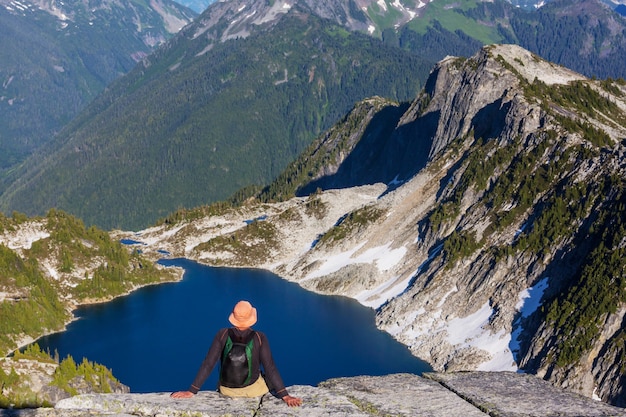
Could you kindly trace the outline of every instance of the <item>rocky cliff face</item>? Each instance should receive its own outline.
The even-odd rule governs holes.
[[[434,69],[423,93],[406,108],[377,98],[361,103],[349,116],[310,148],[309,161],[328,150],[324,163],[306,165],[307,157],[301,158],[293,172],[307,168],[308,176],[301,189],[315,182],[324,191],[274,204],[253,203],[215,215],[194,214],[195,218],[142,231],[143,251],[156,257],[159,249],[214,265],[265,267],[316,292],[347,295],[377,309],[377,323],[439,371],[526,369],[563,386],[619,404],[623,402],[621,357],[624,351],[624,305],[625,191],[626,86],[619,82],[591,80],[543,60],[514,45],[487,46],[471,59],[446,58]]]

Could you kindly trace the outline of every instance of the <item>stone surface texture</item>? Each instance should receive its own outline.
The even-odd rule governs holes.
[[[422,377],[410,374],[396,374],[376,377],[366,376],[333,379],[323,382],[316,387],[295,385],[289,388],[290,394],[303,398],[303,406],[291,409],[280,400],[270,395],[255,399],[237,399],[225,398],[216,392],[202,391],[191,399],[172,399],[168,393],[126,394],[84,394],[60,401],[55,408],[43,408],[32,410],[0,410],[0,416],[15,417],[73,417],[77,416],[108,417],[148,416],[155,417],[285,417],[305,416],[310,417],[332,416],[369,417],[373,416],[476,417],[486,416],[513,417],[575,416],[579,417],[626,416],[626,410],[608,405],[553,386],[535,376],[509,372],[463,372],[459,373],[428,373]]]
[[[558,388],[548,382],[533,375],[508,372],[462,372],[446,374],[447,373],[427,374],[429,378],[439,382],[445,387],[492,416],[522,417],[547,416],[626,416],[626,409],[614,407],[600,401],[595,401],[581,395]]]

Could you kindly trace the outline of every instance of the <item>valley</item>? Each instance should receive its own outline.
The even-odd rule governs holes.
[[[106,90],[76,117],[66,121],[47,146],[12,168],[0,182],[0,209],[7,214],[15,210],[31,216],[44,214],[50,207],[57,207],[101,228],[142,229],[178,210],[238,197],[243,187],[260,188],[273,181],[316,137],[326,131],[359,101],[376,95],[406,104],[421,90],[434,64],[447,56],[471,57],[485,43],[518,44],[546,59],[590,77],[618,79],[625,76],[623,62],[625,51],[623,18],[599,0],[587,0],[578,7],[569,0],[556,0],[535,11],[519,9],[506,2],[471,2],[461,7],[449,0],[439,0],[419,8],[417,3],[396,3],[383,6],[371,0],[355,3],[335,1],[322,4],[312,1],[274,1],[216,2],[150,55],[141,57],[132,71],[108,85]]]
[[[376,323],[438,371],[524,370],[570,390],[617,405],[623,401],[619,376],[622,334],[625,237],[624,199],[626,86],[621,81],[594,81],[512,45],[491,45],[469,59],[448,57],[434,68],[424,90],[407,106],[377,97],[361,101],[341,121],[311,144],[271,185],[254,193],[244,192],[241,204],[226,202],[176,211],[150,228],[131,232],[109,231],[112,241],[128,239],[142,244],[124,249],[138,259],[124,265],[153,275],[148,266],[164,256],[191,258],[207,265],[263,268],[314,292],[349,296],[376,310]],[[48,234],[76,248],[89,247],[100,232],[53,210],[47,227],[66,224],[63,234],[18,216],[9,225],[4,240],[40,249]],[[89,284],[94,295],[104,282],[83,272],[84,256],[56,250],[53,262],[37,255],[38,265],[53,265],[41,276],[60,281],[54,285],[70,289],[68,278]],[[312,183],[318,191],[299,196]],[[16,235],[12,231],[28,225],[30,231]],[[65,278],[59,280],[54,272],[66,268]]]
[[[341,2],[234,0],[214,3],[192,22],[162,2],[146,16],[132,11],[130,21],[120,19],[106,7],[65,18],[54,10],[0,0],[0,28],[25,41],[3,44],[2,56],[53,57],[38,63],[31,72],[44,92],[50,85],[40,70],[52,75],[54,88],[70,91],[64,82],[76,83],[87,96],[53,96],[33,113],[23,112],[32,99],[22,95],[21,63],[6,65],[0,72],[5,133],[0,193],[0,225],[0,343],[6,353],[44,334],[61,330],[79,304],[107,301],[142,286],[180,279],[180,271],[163,269],[155,262],[165,256],[186,258],[208,265],[265,269],[316,293],[348,296],[375,310],[377,324],[439,372],[524,371],[565,389],[621,407],[626,406],[623,363],[626,356],[626,86],[624,76],[626,25],[622,17],[600,1],[555,0],[533,12],[504,2],[470,2],[462,7],[447,0],[419,7],[370,1]],[[55,36],[81,37],[90,22],[127,22],[146,29],[155,18],[163,32],[116,32],[113,43],[129,46],[134,52],[116,50],[96,36],[88,49],[100,45],[99,53],[86,55],[83,43],[69,47]],[[2,374],[0,400],[19,391],[24,405],[37,396],[29,390],[65,366],[45,364],[42,377],[20,385],[8,364]],[[21,19],[33,13],[43,26]],[[141,245],[121,246],[121,239],[137,240]]]

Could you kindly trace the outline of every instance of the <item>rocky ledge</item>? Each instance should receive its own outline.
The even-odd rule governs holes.
[[[290,393],[303,399],[303,407],[289,408],[281,401],[269,395],[259,399],[228,399],[215,392],[203,391],[190,400],[173,400],[168,393],[133,394],[91,394],[81,395],[60,401],[55,408],[42,408],[34,410],[3,410],[6,416],[63,417],[86,416],[112,416],[119,417],[142,416],[163,417],[167,416],[224,417],[342,416],[366,417],[377,416],[422,416],[437,417],[462,416],[466,417],[493,416],[503,417],[560,416],[594,417],[603,416],[626,416],[626,409],[614,407],[555,387],[535,376],[510,372],[464,372],[460,373],[429,373],[421,377],[409,374],[398,374],[376,377],[367,376],[332,379],[317,386],[290,386]]]

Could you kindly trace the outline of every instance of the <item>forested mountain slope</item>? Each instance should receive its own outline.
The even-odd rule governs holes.
[[[98,0],[88,2],[72,1],[56,2],[50,1],[0,0],[0,98],[0,176],[4,176],[7,170],[19,163],[41,145],[48,141],[114,79],[127,72],[157,46],[169,38],[192,19],[195,15],[192,11],[169,0],[147,1],[120,1]]]
[[[141,286],[179,279],[180,273],[152,263],[137,251],[130,251],[104,231],[93,227],[88,228],[78,219],[58,210],[50,210],[45,217],[30,218],[17,214],[10,218],[0,215],[0,353],[0,409],[38,407],[81,392],[127,392],[128,388],[121,385],[104,366],[89,362],[89,358],[76,358],[77,362],[69,356],[63,358],[51,357],[52,352],[41,352],[38,346],[30,345],[24,353],[8,358],[3,357],[47,334],[63,330],[66,324],[75,318],[72,313],[79,305],[106,301],[129,292]]]
[[[359,99],[377,94],[403,101],[414,97],[432,64],[411,53],[385,44],[367,35],[349,31],[294,6],[267,29],[262,26],[248,37],[215,42],[211,39],[222,31],[226,22],[222,19],[209,26],[203,21],[211,17],[209,11],[126,76],[114,83],[59,135],[53,147],[45,149],[16,175],[18,179],[3,196],[2,208],[34,214],[46,207],[63,207],[86,221],[107,227],[140,228],[181,207],[190,207],[226,198],[245,185],[269,183],[318,134],[333,124]]]
[[[6,212],[16,210],[30,214],[42,214],[50,207],[59,207],[102,227],[142,228],[176,209],[225,199],[241,187],[266,185],[317,135],[338,120],[355,102],[373,94],[400,101],[411,100],[434,63],[447,55],[470,56],[484,43],[517,43],[557,63],[564,63],[589,77],[623,77],[626,67],[622,65],[626,52],[625,19],[597,0],[556,0],[536,11],[521,10],[502,0],[492,2],[439,0],[423,5],[413,2],[339,1],[318,2],[310,0],[288,1],[239,0],[214,3],[192,24],[127,77],[114,85],[58,135],[53,143],[3,180],[0,208]]]
[[[72,319],[71,311],[81,304],[110,300],[139,286],[178,278],[174,271],[155,266],[138,252],[131,253],[105,231],[92,227],[87,228],[80,220],[61,211],[52,210],[44,217],[29,218],[18,214],[10,218],[0,216],[0,316],[0,351],[4,355],[48,333],[62,330],[65,324]]]
[[[539,9],[534,13],[529,12],[521,13],[511,20],[511,29],[518,44],[546,59],[585,74],[589,77],[606,78],[626,78],[626,68],[623,64],[626,58],[626,19],[599,1],[556,0]]]
[[[222,204],[175,212],[159,225],[138,234],[145,255],[159,257],[162,250],[213,265],[264,267],[309,289],[323,293],[349,296],[377,309],[377,323],[438,370],[522,370],[536,374],[556,384],[622,406],[626,405],[624,381],[626,278],[626,82],[593,80],[544,60],[518,46],[488,46],[469,59],[448,57],[437,65],[420,95],[407,107],[378,97],[365,100],[303,152],[273,184],[235,208]]]
[[[385,29],[382,35],[386,41],[425,55],[441,59],[446,55],[470,56],[476,49],[474,45],[477,41],[483,44],[500,43],[515,43],[546,59],[580,72],[589,77],[606,78],[626,78],[626,67],[622,64],[626,55],[626,19],[610,7],[599,0],[553,0],[537,10],[520,9],[505,1],[482,2],[472,1],[459,3],[452,0],[442,0],[429,3],[418,16],[397,30]]]

